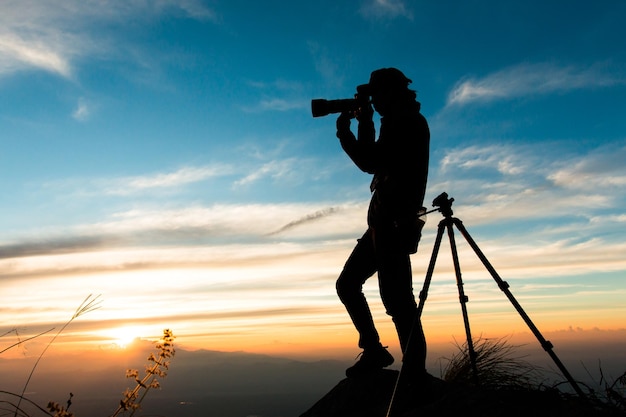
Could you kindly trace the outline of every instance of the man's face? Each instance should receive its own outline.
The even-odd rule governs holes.
[[[392,98],[389,90],[385,89],[380,89],[372,92],[372,104],[376,112],[383,116],[387,113],[391,107],[392,102]]]

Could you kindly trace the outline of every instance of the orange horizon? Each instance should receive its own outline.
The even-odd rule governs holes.
[[[106,349],[124,350],[121,340],[128,344],[134,339],[148,341],[158,341],[164,327],[172,329],[176,338],[175,342],[179,349],[190,351],[205,350],[232,352],[236,351],[304,359],[351,358],[360,351],[357,345],[358,334],[347,320],[344,324],[322,325],[312,327],[295,323],[287,328],[261,327],[245,332],[200,333],[191,329],[177,331],[175,326],[153,326],[142,331],[140,327],[131,328],[138,332],[135,336],[128,334],[126,326],[120,326],[118,335],[115,328],[93,331],[88,330],[74,331],[70,328],[58,336],[48,354],[68,354]],[[613,320],[612,325],[606,323],[601,327],[579,323],[575,326],[558,326],[559,321],[536,320],[535,324],[544,337],[557,343],[579,343],[626,340],[626,327],[618,325],[618,320]],[[533,344],[539,342],[519,316],[510,315],[505,318],[494,318],[489,326],[485,326],[483,320],[469,318],[473,339],[504,339],[516,344]],[[430,320],[426,317],[423,322],[429,348],[453,350],[455,346],[463,344],[466,339],[461,313],[454,320]],[[0,359],[10,359],[18,357],[37,356],[55,335],[53,331],[10,349],[0,355]],[[382,343],[388,346],[397,356],[400,352],[395,329],[392,323],[379,320],[378,327]],[[16,342],[16,337],[10,334],[0,339],[0,351]],[[21,341],[28,338],[28,334],[20,334]]]

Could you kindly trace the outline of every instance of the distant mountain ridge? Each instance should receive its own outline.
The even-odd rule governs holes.
[[[343,375],[346,363],[330,360],[310,362],[243,352],[228,352],[205,350],[189,351],[178,347],[166,377],[161,380],[161,388],[149,392],[142,406],[142,414],[183,417],[194,417],[208,414],[223,417],[259,416],[270,417],[296,416],[334,385]],[[106,417],[115,410],[126,388],[133,385],[133,381],[125,378],[126,369],[137,369],[143,371],[154,345],[145,341],[137,341],[127,349],[107,348],[74,354],[61,355],[51,351],[41,361],[29,386],[28,398],[43,406],[50,401],[65,403],[71,391],[73,395],[71,411],[78,417]],[[0,359],[0,390],[20,393],[35,358]]]

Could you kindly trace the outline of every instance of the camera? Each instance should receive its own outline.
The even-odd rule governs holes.
[[[312,117],[321,117],[333,113],[355,112],[360,108],[369,104],[369,95],[366,91],[368,84],[357,86],[357,92],[354,98],[346,99],[326,100],[328,99],[313,99],[311,103]]]
[[[434,199],[432,203],[434,207],[438,207],[438,210],[446,217],[451,217],[453,213],[451,208],[454,198],[450,198],[445,191],[438,196]]]

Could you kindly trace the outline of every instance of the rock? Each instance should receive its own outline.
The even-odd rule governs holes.
[[[299,417],[302,417],[371,417],[385,416],[398,374],[397,371],[383,369],[369,377],[361,379],[347,378],[342,380],[327,394],[318,401],[313,407]]]
[[[451,417],[553,417],[557,415],[565,415],[569,417],[601,417],[624,416],[623,411],[608,408],[576,396],[564,394],[555,389],[523,389],[519,387],[485,387],[454,383],[448,383],[434,377],[429,377],[425,383],[415,384],[401,382],[394,396],[391,412],[388,416],[389,407],[398,375],[398,371],[382,370],[367,378],[361,379],[348,378],[342,380],[329,392],[300,417]]]

